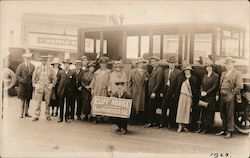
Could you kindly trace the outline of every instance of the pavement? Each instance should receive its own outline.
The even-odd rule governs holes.
[[[179,157],[183,158],[188,157],[192,158],[195,157],[200,158],[204,157],[213,158],[222,157],[241,158],[245,158],[249,157],[250,146],[249,140],[249,136],[240,134],[236,132],[231,139],[226,140],[221,136],[217,136],[213,133],[209,134],[200,134],[189,132],[178,133],[174,130],[165,128],[161,129],[154,128],[146,129],[142,126],[128,125],[129,133],[126,135],[117,135],[115,132],[116,126],[112,124],[94,124],[90,122],[86,122],[75,120],[70,123],[57,123],[58,118],[52,117],[52,121],[46,121],[44,113],[44,104],[42,107],[42,114],[39,121],[33,123],[32,118],[19,118],[20,106],[20,101],[15,97],[5,97],[4,101],[4,115],[1,123],[2,127],[1,134],[1,145],[0,147],[1,157],[68,157],[77,157],[81,158],[90,157],[105,157],[109,158],[124,157],[134,157],[138,158],[142,157],[163,158],[168,157],[172,158]],[[35,106],[35,102],[31,100],[30,114],[34,116]]]

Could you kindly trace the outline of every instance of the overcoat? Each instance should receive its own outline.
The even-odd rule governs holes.
[[[82,87],[82,81],[83,75],[85,70],[81,69],[80,70],[78,74],[75,68],[74,72],[75,70],[76,82],[76,91],[77,97],[78,97],[82,98],[83,94],[82,95],[82,90],[78,90],[79,87]]]
[[[201,97],[201,99],[209,103],[207,109],[211,111],[215,111],[216,109],[216,102],[215,98],[219,82],[219,78],[217,73],[213,72],[212,72],[211,76],[208,77],[207,74],[204,75],[202,80],[201,87],[201,91],[204,91],[208,94],[205,97]]]
[[[82,80],[82,85],[83,89],[82,87],[83,101],[83,113],[86,114],[90,113],[91,109],[91,105],[90,104],[91,98],[92,98],[90,89],[86,89],[85,86],[89,86],[94,76],[94,72],[88,71],[86,70],[83,75]]]
[[[105,70],[98,69],[94,74],[94,76],[90,84],[90,88],[91,88],[93,92],[93,96],[107,96],[108,90],[108,85],[110,77],[110,73],[111,73],[109,69],[105,69]]]
[[[158,97],[161,92],[162,92],[163,86],[163,79],[164,75],[163,70],[158,64],[152,71],[149,75],[148,84],[148,92],[149,96],[153,93],[155,93]]]
[[[17,80],[19,84],[18,93],[18,98],[28,100],[32,99],[33,86],[32,83],[32,76],[35,69],[35,67],[34,65],[30,63],[29,70],[28,68],[24,62],[17,67],[16,74]]]
[[[130,70],[128,80],[128,90],[129,92],[132,96],[133,105],[134,105],[137,111],[144,111],[145,103],[146,88],[146,84],[148,79],[149,74],[148,73],[146,70],[143,70],[141,74],[137,68],[135,68]]]

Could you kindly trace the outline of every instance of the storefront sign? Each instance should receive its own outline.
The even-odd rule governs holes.
[[[97,115],[108,116],[112,117],[129,118],[130,116],[132,104],[132,100],[130,99],[123,99],[111,97],[107,97],[95,96],[92,101],[92,114]]]

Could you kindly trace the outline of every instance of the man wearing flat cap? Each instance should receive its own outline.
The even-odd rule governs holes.
[[[35,89],[36,102],[37,106],[35,112],[35,116],[33,120],[34,121],[38,121],[41,111],[41,103],[44,97],[44,99],[46,104],[45,107],[45,112],[46,118],[49,122],[51,119],[49,113],[49,105],[52,92],[52,88],[55,86],[56,82],[56,76],[51,65],[48,65],[48,57],[46,56],[41,56],[41,58],[40,60],[42,64],[38,67],[34,71],[32,79],[33,85]]]
[[[76,94],[77,111],[76,112],[77,118],[78,120],[82,119],[80,117],[82,113],[83,106],[83,102],[82,87],[82,80],[84,72],[83,68],[82,70],[82,65],[83,65],[81,60],[75,60],[75,64],[76,68],[75,70],[76,80],[76,89],[77,87]],[[72,115],[74,115],[74,108],[73,106]]]
[[[16,74],[17,80],[19,84],[18,93],[18,98],[20,98],[22,103],[21,107],[21,111],[20,118],[23,118],[25,114],[26,117],[31,117],[28,112],[29,108],[30,101],[32,98],[33,87],[32,84],[32,77],[35,67],[34,65],[30,63],[30,62],[32,55],[27,53],[22,55],[24,62],[17,66]]]
[[[225,135],[224,138],[227,139],[231,138],[234,130],[234,112],[235,100],[240,103],[241,99],[240,90],[243,89],[243,80],[239,71],[237,71],[234,67],[234,59],[231,57],[227,57],[225,60],[225,65],[226,71],[222,73],[219,86],[219,90],[216,97],[217,101],[219,97],[220,103],[220,113],[222,120],[223,126],[223,130],[220,132],[215,134],[218,135]]]
[[[152,56],[152,57],[149,58],[149,60],[153,68],[153,69],[150,75],[149,73],[148,84],[148,92],[150,99],[149,97],[148,110],[148,123],[144,126],[147,128],[152,127],[156,125],[156,113],[157,105],[158,107],[161,103],[160,94],[162,92],[163,82],[163,70],[159,65],[158,63],[160,59],[157,57]]]
[[[74,70],[70,70],[69,68],[72,63],[69,59],[65,59],[67,60],[63,61],[64,67],[64,69],[59,71],[58,78],[59,85],[58,86],[58,93],[60,97],[60,114],[58,123],[63,122],[63,118],[65,118],[65,122],[71,122],[73,118],[74,120],[74,115],[72,114],[73,108],[75,104],[76,86],[76,77],[75,72]],[[64,115],[64,102],[66,98],[66,111]]]
[[[177,81],[177,77],[181,72],[182,71],[177,68],[176,69],[177,61],[175,57],[176,56],[172,56],[167,59],[168,65],[169,66],[164,72],[164,88],[163,92],[164,94],[164,98],[162,106],[162,110],[161,123],[159,127],[160,128],[166,126],[169,128],[175,124],[175,120],[177,107],[176,103],[174,101],[173,96],[174,90],[176,87]],[[169,109],[169,114],[167,118],[167,115],[166,117],[167,109]]]

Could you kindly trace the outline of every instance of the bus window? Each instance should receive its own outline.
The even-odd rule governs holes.
[[[94,53],[94,39],[85,38],[85,52],[88,53]]]
[[[222,50],[224,55],[227,56],[239,56],[239,52],[238,48],[239,50],[239,46],[238,42],[239,43],[237,39],[235,39],[225,38],[223,41],[222,46]]]
[[[205,59],[209,57],[207,56],[212,54],[212,33],[198,33],[200,34],[195,34],[194,41],[194,64],[200,64],[200,58]]]
[[[142,58],[149,53],[149,36],[141,36],[141,52],[140,57]]]
[[[126,56],[127,54],[126,58],[131,59],[138,58],[138,36],[128,36],[127,39],[127,49],[126,49],[127,51]]]
[[[163,38],[163,59],[165,59],[169,57],[170,56],[175,56],[177,60],[178,54],[178,46],[179,36],[177,35],[164,35]]]
[[[95,44],[96,49],[96,53],[98,54],[99,57],[100,51],[100,40],[96,40],[96,46]],[[103,54],[107,54],[107,40],[103,40]]]
[[[153,38],[153,56],[161,57],[160,56],[160,48],[161,43],[160,39],[161,41],[160,35],[154,35]]]

